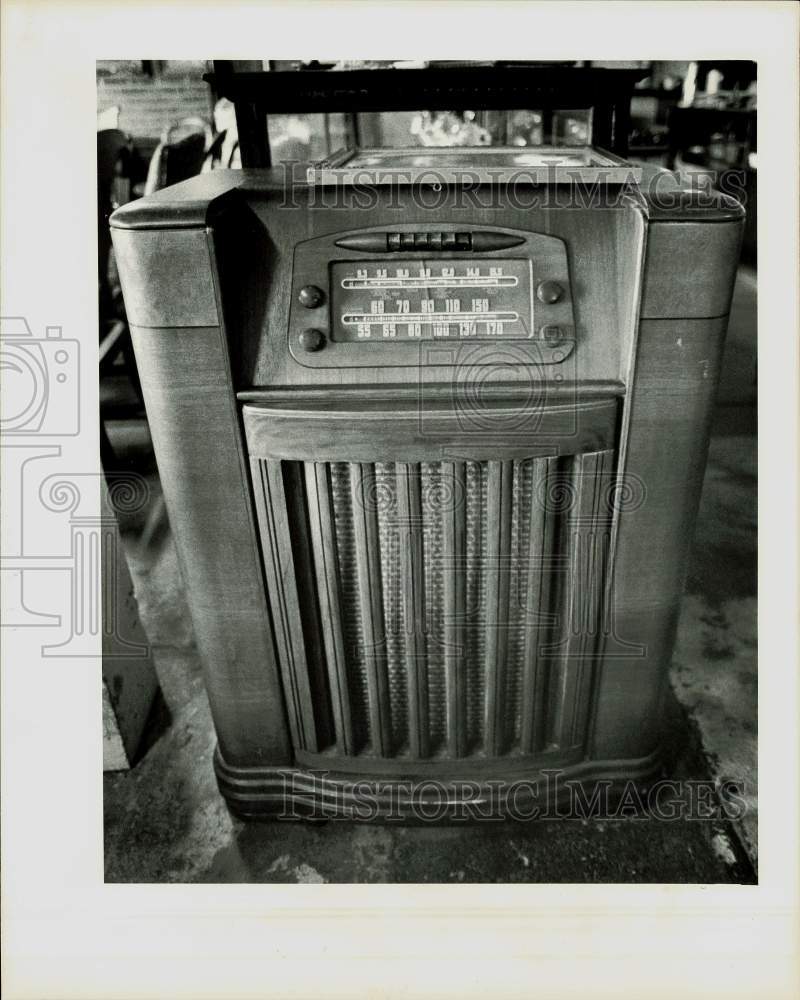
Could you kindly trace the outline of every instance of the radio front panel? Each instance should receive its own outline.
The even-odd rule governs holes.
[[[264,191],[251,183],[214,230],[214,247],[220,270],[221,293],[238,391],[357,387],[450,382],[465,355],[481,354],[510,383],[527,383],[532,372],[552,390],[574,382],[584,391],[621,391],[634,331],[644,245],[644,218],[631,199],[579,210],[569,204],[538,204],[535,194],[520,192],[516,209],[486,190],[473,193],[481,208],[443,188],[434,211],[425,210],[411,190],[377,187],[368,208],[350,204],[345,190],[293,191],[291,209],[283,192]],[[401,295],[403,283],[419,284],[420,272],[426,283]],[[433,354],[453,359],[432,367]],[[369,315],[369,338],[362,319]],[[421,320],[400,320],[421,313]]]
[[[519,364],[558,365],[570,355],[575,345],[575,329],[568,262],[562,239],[531,232],[478,228],[466,230],[450,226],[427,229],[406,224],[335,233],[298,244],[294,251],[288,349],[300,365],[313,368],[353,368],[420,367],[428,356],[424,344],[514,343]]]
[[[408,188],[377,184],[369,207],[347,204],[348,184],[285,188],[283,174],[234,172],[196,178],[165,195],[127,205],[114,216],[114,240],[164,493],[170,508],[219,742],[215,765],[220,786],[233,809],[244,816],[272,815],[286,807],[286,774],[292,775],[291,809],[331,804],[344,816],[367,775],[399,795],[399,815],[414,815],[414,798],[434,776],[457,808],[465,777],[486,797],[492,786],[520,777],[536,789],[548,768],[561,768],[566,781],[647,777],[658,770],[661,703],[718,378],[743,213],[720,196],[710,208],[681,193],[672,208],[623,195],[610,204],[578,204],[563,187],[470,191],[445,184],[435,212],[417,204]]]

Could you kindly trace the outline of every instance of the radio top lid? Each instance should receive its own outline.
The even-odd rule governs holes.
[[[638,184],[642,176],[642,168],[605,150],[590,146],[563,146],[521,147],[493,146],[469,147],[344,148],[307,168],[307,180],[312,185],[360,184],[459,185],[467,183],[506,184]]]

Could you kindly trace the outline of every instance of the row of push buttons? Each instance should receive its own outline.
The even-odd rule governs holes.
[[[419,251],[432,250],[437,252],[444,251],[470,251],[472,242],[470,233],[439,232],[396,233],[389,232],[387,236],[387,247],[389,251],[398,251],[402,250]]]

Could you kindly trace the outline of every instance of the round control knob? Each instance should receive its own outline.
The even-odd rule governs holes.
[[[301,347],[308,352],[315,352],[320,350],[325,346],[326,340],[325,334],[320,329],[310,328],[301,332],[299,339]]]
[[[540,283],[537,288],[537,297],[542,303],[549,304],[553,304],[557,302],[562,298],[564,291],[563,287],[558,282],[547,280]]]
[[[324,294],[320,288],[314,285],[307,285],[302,287],[298,295],[299,302],[303,307],[311,309],[317,307],[323,302]]]

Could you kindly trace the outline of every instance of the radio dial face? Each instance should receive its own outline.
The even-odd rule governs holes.
[[[376,342],[398,340],[530,338],[535,330],[531,289],[531,266],[529,261],[518,259],[441,260],[415,259],[383,263],[343,261],[331,264],[332,339],[339,342]]]
[[[448,367],[461,365],[463,352],[477,348],[514,355],[514,366],[561,364],[575,349],[575,323],[565,241],[549,234],[503,229],[466,229],[460,226],[441,224],[428,233],[412,223],[331,233],[298,243],[294,252],[287,348],[295,361],[306,368]]]

